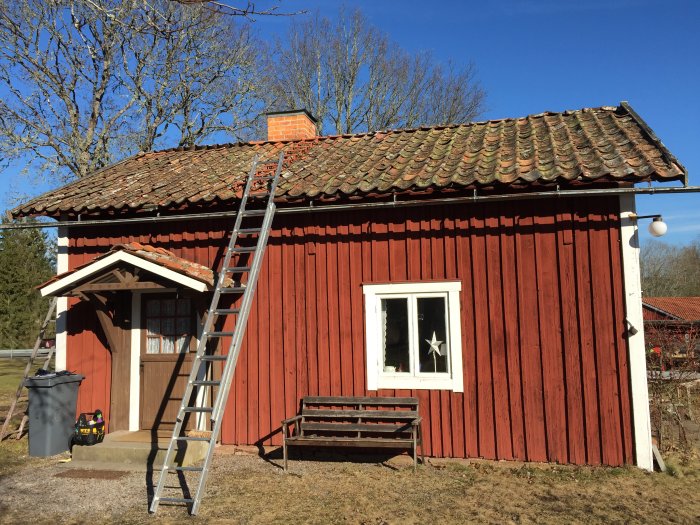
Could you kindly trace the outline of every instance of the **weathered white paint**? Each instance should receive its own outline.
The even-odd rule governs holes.
[[[117,251],[82,268],[70,274],[59,280],[44,287],[40,291],[43,296],[59,294],[70,286],[113,265],[123,262],[145,270],[182,285],[200,292],[206,291],[209,287],[207,284],[144,259],[123,251]]]
[[[67,365],[67,329],[68,297],[59,297],[57,300],[57,306],[55,364],[55,370],[65,370]],[[57,275],[69,271],[68,248],[68,228],[59,226],[57,234]]]
[[[636,220],[629,216],[636,213],[635,195],[622,195],[620,199],[621,235],[626,321],[638,331],[633,335],[628,332],[629,362],[634,432],[635,454],[637,466],[648,471],[653,470],[653,460],[646,363],[646,351],[644,337],[641,280],[639,262],[639,244]]]
[[[132,292],[131,317],[130,364],[129,401],[129,431],[138,431],[140,426],[140,363],[141,341],[141,302],[142,294],[138,292]]]
[[[200,407],[211,406],[208,402],[212,397],[212,387],[197,387],[196,406]],[[207,425],[210,418],[210,414],[201,412],[197,414],[196,426],[197,430],[203,431],[207,430]],[[198,349],[202,337],[203,327],[202,319],[198,312],[196,312],[197,320],[197,336],[197,347]],[[207,380],[212,378],[212,374],[206,372],[206,367],[203,366],[198,369],[196,380]]]

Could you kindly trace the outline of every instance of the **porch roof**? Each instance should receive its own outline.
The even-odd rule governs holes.
[[[211,289],[214,283],[214,272],[207,267],[179,257],[164,249],[133,242],[132,243],[115,245],[110,251],[97,257],[91,261],[72,270],[55,276],[37,287],[43,296],[64,295],[77,290],[83,284],[89,281],[95,283],[101,277],[112,277],[112,283],[102,282],[91,285],[106,291],[129,290],[149,286],[135,275],[125,275],[116,271],[120,268],[127,267],[143,270],[178,285],[202,292]]]

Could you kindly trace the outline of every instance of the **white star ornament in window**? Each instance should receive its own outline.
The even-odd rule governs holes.
[[[424,339],[430,345],[429,354],[435,356],[432,354],[436,354],[439,356],[443,355],[440,349],[440,345],[444,342],[437,339],[435,330],[432,336],[432,340]]]

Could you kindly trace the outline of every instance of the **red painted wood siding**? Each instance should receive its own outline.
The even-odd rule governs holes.
[[[662,320],[664,321],[673,320],[673,317],[660,312],[657,310],[649,307],[643,304],[643,319],[646,321],[651,321]]]
[[[619,465],[633,462],[631,413],[623,298],[617,198],[553,201],[531,201],[278,216],[275,220],[223,426],[223,442],[241,444],[280,444],[280,420],[294,414],[303,395],[417,395],[424,420],[425,450],[427,455]],[[364,318],[362,284],[446,279],[462,281],[461,304],[464,393],[420,390],[366,390]],[[160,246],[210,267],[220,264],[225,229],[220,222],[192,221],[185,224],[131,225],[131,237],[105,237],[106,230],[78,230],[85,238],[70,241],[70,266],[81,264],[114,243],[135,240]],[[85,312],[86,330],[69,336],[69,366],[88,375],[80,397],[81,408],[108,406],[108,354],[90,332],[95,323]],[[76,333],[80,328],[71,310],[71,326]]]

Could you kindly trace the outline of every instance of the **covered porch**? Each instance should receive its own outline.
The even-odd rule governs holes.
[[[148,441],[153,445],[171,432],[189,375],[193,354],[196,349],[202,319],[209,301],[208,292],[213,288],[214,274],[211,269],[176,256],[167,250],[137,243],[114,245],[110,251],[71,271],[58,275],[38,288],[43,296],[73,297],[79,300],[67,315],[95,315],[97,321],[95,335],[109,357],[109,403],[104,409],[109,432],[135,432],[131,442]],[[188,431],[206,431],[208,423],[204,414],[196,414],[186,421]],[[196,404],[204,404],[212,392],[202,390]],[[86,375],[90,370],[75,370]],[[66,353],[73,350],[67,345]]]

